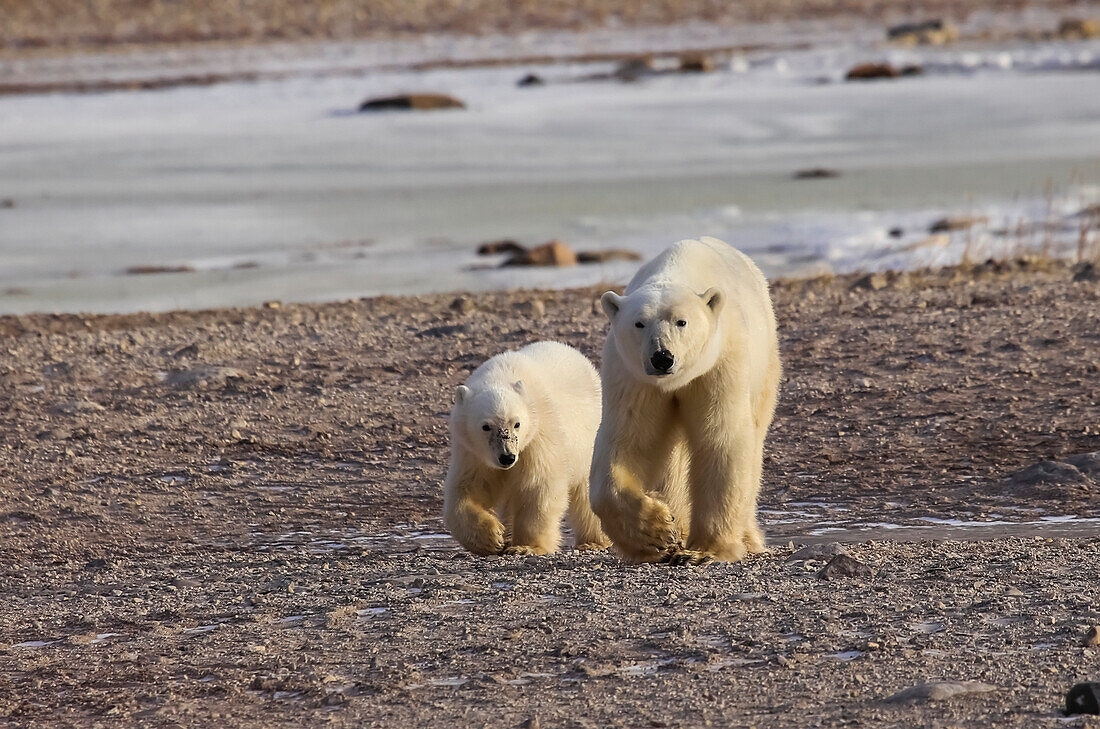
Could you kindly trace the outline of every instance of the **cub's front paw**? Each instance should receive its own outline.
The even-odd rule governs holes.
[[[472,534],[468,535],[464,543],[469,551],[480,556],[486,556],[500,554],[505,547],[505,527],[495,518],[491,520],[487,518],[482,520],[477,531]]]

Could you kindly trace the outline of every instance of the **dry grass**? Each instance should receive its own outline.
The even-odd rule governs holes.
[[[877,17],[932,14],[959,17],[977,8],[1002,9],[1031,5],[1068,6],[1067,0],[922,0],[746,0],[739,2],[723,0],[483,0],[209,0],[0,0],[0,48],[95,46],[125,43],[145,44],[202,41],[248,41],[317,38],[343,39],[432,32],[475,34],[504,31],[592,27],[614,22],[630,25],[664,24],[694,20],[721,23],[818,17],[841,14]]]

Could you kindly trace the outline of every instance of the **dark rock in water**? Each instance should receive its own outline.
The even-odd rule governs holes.
[[[615,261],[635,261],[642,260],[642,256],[634,251],[623,249],[608,249],[599,251],[581,251],[576,254],[578,263],[595,263]]]
[[[852,67],[845,76],[846,80],[865,80],[885,78],[895,78],[900,76],[900,71],[895,67],[888,63],[865,63]]]
[[[462,295],[453,299],[449,306],[450,309],[461,314],[466,314],[471,312],[476,309],[476,305],[471,297]]]
[[[465,109],[465,104],[461,101],[446,94],[421,93],[417,94],[404,94],[387,97],[380,97],[366,100],[359,106],[359,111],[410,110]]]
[[[516,253],[502,264],[502,266],[572,266],[577,264],[577,256],[569,246],[560,241],[554,240],[542,245]]]
[[[900,76],[906,77],[922,75],[925,72],[922,66],[913,64],[909,64],[901,67],[899,71]]]
[[[874,567],[865,563],[861,562],[850,556],[842,553],[833,558],[829,562],[818,574],[818,578],[826,580],[851,577],[875,577],[876,571]]]
[[[966,230],[980,224],[984,224],[988,223],[988,218],[984,216],[959,216],[955,217],[947,217],[934,221],[929,228],[929,233],[937,233]]]
[[[699,73],[712,72],[716,70],[716,65],[713,58],[704,53],[696,52],[689,52],[680,56],[679,61],[679,71],[683,73]]]
[[[894,694],[886,699],[886,703],[924,703],[945,700],[962,695],[993,692],[999,690],[995,686],[975,681],[954,682],[946,681],[936,681],[917,685]]]
[[[16,203],[14,199],[10,198],[5,198],[0,201],[0,208],[10,209],[15,207]]]
[[[196,271],[193,267],[186,265],[171,266],[151,265],[143,265],[130,267],[125,270],[126,275],[143,275],[173,273],[190,273]]]
[[[506,239],[502,240],[489,242],[483,244],[478,247],[477,252],[480,255],[494,255],[502,253],[523,253],[528,249],[514,240]]]
[[[888,232],[889,236],[896,239],[904,236],[904,229],[899,227],[893,227]]]
[[[796,171],[793,178],[799,180],[816,179],[827,179],[840,177],[839,171],[827,168],[810,168]]]
[[[517,81],[517,87],[523,87],[540,86],[545,85],[545,80],[540,76],[536,74],[527,74]]]
[[[1073,269],[1074,273],[1072,278],[1073,282],[1095,282],[1100,281],[1100,268],[1092,262],[1082,262],[1075,265]]]
[[[1065,714],[1070,715],[1079,715],[1083,714],[1100,715],[1100,682],[1078,683],[1070,689],[1065,698]]]
[[[636,81],[645,76],[653,75],[656,71],[655,62],[654,57],[646,55],[629,59],[623,62],[612,74],[614,78],[623,81],[631,82]]]

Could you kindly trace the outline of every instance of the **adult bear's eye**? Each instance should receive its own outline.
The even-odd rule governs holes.
[[[635,323],[635,327],[640,329],[645,327],[644,323],[639,321]]]
[[[520,422],[516,422],[514,426],[515,430],[516,429],[520,428]]]
[[[490,431],[491,429],[489,425],[487,424],[483,424],[482,429],[484,431]]]
[[[676,325],[681,328],[686,326],[687,322],[686,321],[681,319],[676,322]]]

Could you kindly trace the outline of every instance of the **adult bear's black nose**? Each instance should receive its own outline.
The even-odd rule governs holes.
[[[498,459],[499,463],[503,466],[510,466],[515,463],[517,458],[516,455],[509,453],[505,453],[500,455]]]
[[[651,363],[655,370],[659,372],[666,373],[671,369],[674,363],[674,357],[672,353],[666,349],[661,349],[654,353],[651,358]]]

